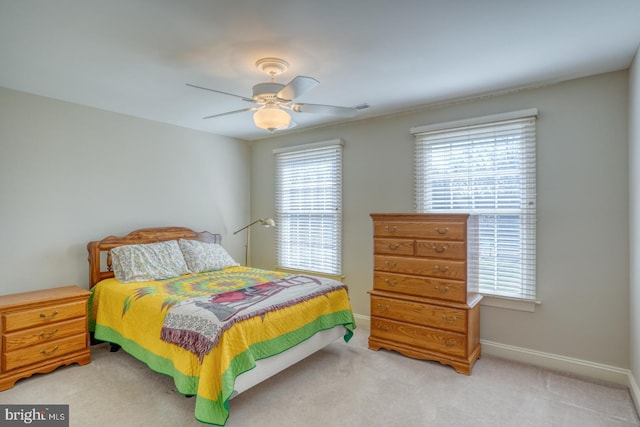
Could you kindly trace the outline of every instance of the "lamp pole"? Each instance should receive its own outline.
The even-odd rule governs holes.
[[[270,218],[262,218],[254,221],[241,228],[233,233],[234,235],[246,229],[247,229],[245,244],[245,266],[249,266],[249,255],[250,233],[250,227],[258,223],[266,227],[271,227],[275,226],[275,221]]]

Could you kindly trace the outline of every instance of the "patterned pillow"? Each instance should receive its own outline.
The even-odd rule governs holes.
[[[168,241],[146,244],[140,244],[120,246],[112,249],[111,251],[113,271],[116,279],[122,282],[137,282],[167,279],[180,276],[184,274],[190,273],[177,241]]]
[[[201,241],[180,239],[178,242],[188,267],[192,273],[198,273],[218,270],[229,267],[239,265],[226,251],[221,245],[214,243],[206,243]]]

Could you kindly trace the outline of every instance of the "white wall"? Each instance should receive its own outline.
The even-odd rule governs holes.
[[[640,391],[637,386],[640,382],[640,166],[640,48],[636,54],[630,70],[629,107],[629,173],[630,235],[630,322],[631,370],[634,382],[633,396],[636,400],[636,405],[640,406]]]
[[[247,221],[249,210],[249,148],[245,142],[108,112],[0,88],[0,254],[0,294],[75,284],[86,288],[88,283],[87,242],[112,234],[119,235],[137,228],[157,226],[187,226],[198,231],[205,230],[223,233],[223,243],[237,260],[244,256],[243,240],[230,233]]]
[[[481,313],[481,339],[502,344],[625,369],[629,367],[628,157],[628,72],[620,71],[539,88],[425,109],[411,113],[323,128],[261,140],[252,144],[251,210],[253,219],[274,215],[273,172],[272,148],[340,138],[344,139],[344,271],[355,313],[369,315],[368,291],[372,285],[372,228],[369,212],[413,212],[413,139],[409,132],[410,127],[537,107],[540,114],[538,122],[538,296],[542,303],[533,313],[483,306]],[[255,228],[252,235],[252,259],[255,266],[274,267],[273,231]]]

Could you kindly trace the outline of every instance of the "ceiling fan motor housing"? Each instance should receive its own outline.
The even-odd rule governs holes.
[[[261,104],[265,103],[274,102],[276,99],[276,94],[282,90],[286,86],[283,84],[272,82],[267,82],[263,83],[260,83],[253,86],[253,94],[252,99]]]

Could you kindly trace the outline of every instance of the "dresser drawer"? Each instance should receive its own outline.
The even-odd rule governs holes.
[[[421,348],[463,358],[466,357],[466,339],[465,335],[422,326],[414,325],[382,318],[371,316],[371,336],[378,338],[408,345],[417,348]]]
[[[467,302],[467,293],[466,284],[463,282],[404,275],[379,272],[374,272],[374,289],[384,291],[395,292],[403,294],[439,299],[447,301],[463,303]]]
[[[8,352],[30,346],[44,343],[66,337],[79,334],[86,334],[87,328],[87,320],[84,317],[44,325],[38,327],[5,334],[4,339],[4,346],[3,351]]]
[[[414,255],[415,249],[415,241],[412,239],[392,239],[380,238],[374,240],[374,253],[378,254],[401,255]]]
[[[467,326],[467,311],[449,307],[382,297],[371,296],[371,315],[399,321],[457,332],[465,333]]]
[[[33,346],[9,352],[4,353],[4,370],[9,371],[21,367],[56,358],[63,355],[77,351],[86,350],[87,346],[87,337],[85,333]]]
[[[23,310],[3,313],[5,328],[5,332],[8,332],[25,328],[45,325],[59,321],[73,318],[86,316],[86,300],[81,301],[67,302],[41,306],[37,308]]]
[[[398,274],[382,273],[377,271],[373,273],[373,288],[382,291],[395,292],[403,294],[429,298],[435,298],[447,301],[465,303],[467,300],[467,289],[464,282],[458,282],[451,280],[431,279],[427,277],[409,276]]]
[[[462,280],[466,280],[466,263],[463,261],[443,260],[426,258],[414,258],[396,257],[381,255],[374,255],[374,269],[380,271],[417,275],[448,279]]]
[[[453,242],[433,240],[417,240],[415,246],[415,256],[443,259],[447,259],[465,261],[467,249],[465,242]]]
[[[454,240],[461,241],[465,240],[467,226],[465,222],[445,221],[447,222],[429,221],[418,221],[414,222],[410,221],[402,222],[388,221],[374,221],[374,237],[408,237],[428,239],[447,240]]]

